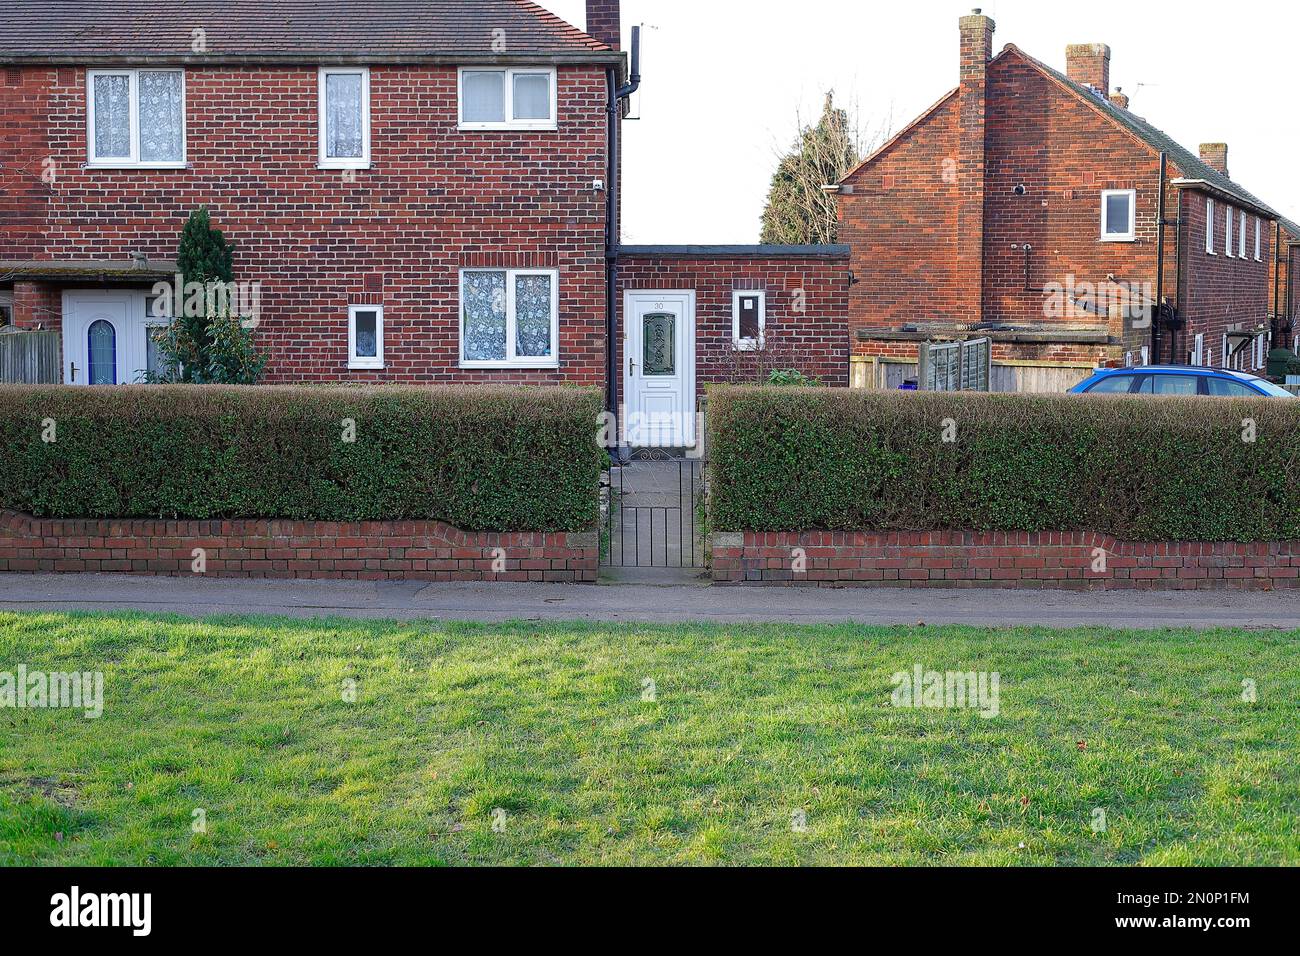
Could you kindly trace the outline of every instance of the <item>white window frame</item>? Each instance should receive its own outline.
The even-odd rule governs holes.
[[[458,274],[458,318],[459,364],[461,368],[502,369],[558,369],[560,362],[559,324],[559,271],[555,269],[483,267],[461,268]],[[471,273],[489,273],[504,272],[506,276],[506,360],[466,360],[464,330],[465,312],[463,295],[465,275]],[[545,275],[551,277],[551,355],[546,357],[517,357],[516,277],[529,275]]]
[[[1233,230],[1234,212],[1232,206],[1226,206],[1225,209],[1226,216],[1225,253],[1228,258],[1235,258],[1233,238]]]
[[[1261,243],[1262,233],[1262,222],[1260,216],[1255,216],[1255,252],[1254,257],[1255,261],[1262,261],[1262,247]]]
[[[110,169],[169,169],[186,168],[188,164],[186,77],[186,71],[182,68],[156,67],[111,69],[89,69],[86,74],[87,138],[87,168]],[[171,72],[181,74],[181,156],[180,160],[140,161],[139,96],[139,73],[143,72]],[[129,80],[129,127],[130,155],[126,157],[98,157],[95,152],[95,135],[96,125],[94,83],[97,76],[127,76]]]
[[[1238,257],[1243,261],[1247,259],[1247,225],[1248,217],[1246,211],[1243,210],[1240,212],[1238,240]]]
[[[1131,242],[1136,240],[1136,189],[1114,189],[1101,191],[1101,241],[1118,242]],[[1124,195],[1128,197],[1130,208],[1130,215],[1129,232],[1122,234],[1117,233],[1113,234],[1107,232],[1108,220],[1108,198],[1115,195]]]
[[[1204,356],[1204,333],[1197,333],[1194,338],[1193,347],[1190,364],[1198,367],[1203,366]]]
[[[1217,256],[1214,240],[1215,238],[1215,204],[1213,198],[1207,198],[1206,203],[1207,218],[1206,233],[1206,253],[1211,256]]]
[[[348,369],[353,370],[372,370],[385,368],[384,351],[384,311],[382,305],[353,304],[348,307]],[[376,357],[361,357],[356,354],[356,325],[357,315],[361,312],[374,312],[376,316]]]
[[[534,67],[461,67],[458,71],[458,129],[465,130],[554,131],[558,129],[558,74],[555,67],[538,66]],[[464,80],[467,73],[504,73],[504,120],[499,122],[468,121],[464,120]],[[513,120],[513,100],[514,80],[515,74],[548,74],[550,79],[550,120]]]
[[[371,103],[370,72],[368,67],[320,67],[318,71],[318,169],[368,169],[371,165]],[[361,100],[362,114],[362,157],[330,157],[326,156],[327,110],[326,93],[327,79],[329,75],[360,75],[362,84]]]
[[[766,290],[744,290],[733,290],[732,309],[732,336],[733,348],[738,351],[753,351],[762,348],[765,341],[766,323]],[[757,297],[759,301],[759,336],[757,340],[750,338],[742,338],[740,334],[740,301],[742,297]]]

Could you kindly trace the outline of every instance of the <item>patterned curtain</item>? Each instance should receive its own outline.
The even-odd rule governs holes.
[[[183,135],[184,122],[182,98],[182,74],[178,71],[140,71],[139,78],[140,159],[144,162],[180,162],[184,158]]]
[[[357,358],[377,358],[378,354],[377,329],[377,312],[357,312],[355,320],[355,350]]]
[[[462,296],[464,315],[464,358],[469,361],[506,361],[506,272],[464,272]]]
[[[357,74],[327,74],[326,79],[326,157],[331,158],[361,158],[363,154],[362,111],[362,77]]]
[[[95,127],[94,136],[96,158],[130,158],[130,77],[125,75],[99,75],[94,78]]]
[[[546,357],[551,356],[552,278],[548,275],[520,275],[515,278],[516,302],[516,354],[520,357]]]

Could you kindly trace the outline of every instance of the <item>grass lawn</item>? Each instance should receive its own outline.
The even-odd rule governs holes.
[[[70,710],[0,709],[0,864],[1300,864],[1300,634],[1017,629],[724,626],[478,625],[73,614],[0,614],[0,671],[103,671],[105,712],[97,721]],[[891,705],[892,674],[915,666],[1000,673],[999,714],[988,720],[972,709],[903,709]],[[1245,679],[1256,682],[1257,701],[1242,701]],[[206,816],[206,833],[193,833],[196,809]],[[347,680],[356,680],[355,703],[343,699]]]

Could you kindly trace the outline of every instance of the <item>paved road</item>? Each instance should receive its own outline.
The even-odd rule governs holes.
[[[512,620],[588,620],[674,623],[687,621],[900,624],[1039,625],[1062,627],[1089,625],[1142,628],[1180,627],[1195,628],[1226,627],[1300,629],[1300,591],[1265,593],[1192,592],[1068,592],[882,589],[714,588],[697,585],[522,585],[430,584],[421,582],[265,581],[64,574],[52,575],[0,574],[0,610],[133,609],[198,616],[221,614],[262,614],[403,619]]]

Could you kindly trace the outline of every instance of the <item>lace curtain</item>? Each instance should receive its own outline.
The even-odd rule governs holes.
[[[357,74],[328,74],[326,78],[326,156],[330,158],[361,158],[363,154],[362,109],[362,77]]]
[[[180,162],[183,158],[183,129],[182,74],[175,71],[140,71],[139,79],[140,158],[142,162]]]
[[[463,300],[464,316],[464,356],[467,361],[505,361],[506,354],[506,272],[466,272],[464,276]]]
[[[516,353],[518,357],[538,358],[551,356],[551,328],[552,278],[547,275],[522,275],[515,278],[516,302]]]
[[[95,128],[94,132],[95,154],[96,158],[130,158],[130,77],[126,75],[99,75],[94,78]]]
[[[551,114],[550,74],[518,74],[514,76],[513,109],[515,120],[550,120]]]
[[[463,121],[468,122],[501,122],[506,119],[504,110],[505,90],[504,85],[506,73],[502,72],[465,72],[463,79]]]

